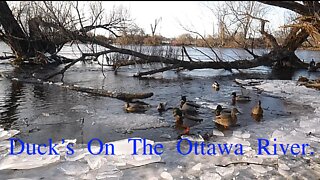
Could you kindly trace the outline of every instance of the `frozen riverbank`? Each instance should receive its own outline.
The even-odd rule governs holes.
[[[66,156],[62,147],[60,156],[49,157],[45,156],[36,158],[28,155],[22,156],[13,156],[7,155],[8,147],[7,141],[2,141],[0,147],[1,151],[0,166],[2,170],[0,170],[1,178],[7,179],[14,178],[20,178],[39,179],[43,177],[47,179],[123,179],[230,179],[234,177],[237,179],[252,178],[267,179],[318,179],[320,172],[319,156],[320,150],[319,144],[320,140],[319,120],[320,108],[319,91],[296,85],[296,81],[272,80],[263,80],[259,85],[253,86],[244,86],[249,89],[258,89],[263,90],[262,94],[280,97],[290,104],[295,104],[291,108],[293,116],[280,116],[276,119],[270,119],[257,123],[253,123],[233,129],[232,131],[222,132],[214,130],[214,136],[206,143],[223,144],[223,143],[234,144],[238,143],[243,145],[244,155],[224,154],[225,155],[218,154],[213,156],[207,155],[196,155],[192,153],[184,156],[178,153],[176,147],[178,141],[157,142],[149,141],[151,144],[156,143],[160,143],[164,145],[164,152],[161,156],[153,155],[141,155],[137,156],[131,155],[132,151],[132,147],[127,146],[126,140],[114,142],[120,151],[113,156],[93,155],[89,154],[85,147],[81,145],[75,146],[75,152],[73,156]],[[269,155],[257,156],[257,138],[269,139],[272,146],[273,139],[276,138],[278,143],[294,143],[301,144],[308,143],[311,147],[307,149],[306,156],[280,155],[281,149],[278,147],[278,155]],[[16,133],[2,130],[3,140]],[[310,107],[305,111],[306,106],[311,106],[315,109],[310,113]],[[272,108],[263,106],[266,113]],[[186,149],[188,144],[185,143],[181,146]],[[30,169],[33,166],[41,166],[36,168]],[[13,171],[15,168],[24,170]],[[293,109],[293,107],[299,107],[299,109]],[[313,155],[309,154],[314,151]]]

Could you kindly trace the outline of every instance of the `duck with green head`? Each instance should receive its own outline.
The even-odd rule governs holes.
[[[193,102],[189,101],[187,101],[186,96],[181,96],[180,107],[182,111],[186,114],[197,114],[197,109],[200,108],[200,105],[197,104]]]
[[[188,126],[183,125],[183,112],[178,108],[173,108],[173,115],[175,119],[176,127],[178,129],[183,128],[181,129],[185,129],[184,130],[182,134],[189,134],[190,130],[190,127]]]
[[[164,103],[160,102],[157,107],[158,112],[162,112],[166,111],[166,103]]]
[[[232,101],[250,101],[251,100],[250,96],[241,95],[237,95],[236,92],[233,92],[232,95]]]

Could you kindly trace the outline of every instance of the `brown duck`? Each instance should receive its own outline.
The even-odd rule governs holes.
[[[223,126],[225,128],[229,128],[227,127],[236,125],[237,121],[237,117],[236,114],[241,112],[236,108],[234,108],[230,110],[226,109],[221,109],[223,108],[219,105],[218,104],[215,114],[216,114],[215,119],[215,123],[216,123]]]
[[[252,113],[250,114],[255,115],[257,115],[262,116],[263,114],[263,110],[261,106],[261,101],[259,100],[258,104],[252,108]]]

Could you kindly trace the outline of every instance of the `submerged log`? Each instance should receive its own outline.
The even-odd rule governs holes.
[[[93,95],[100,96],[109,97],[118,99],[129,102],[132,102],[133,99],[145,99],[150,97],[153,96],[153,92],[143,93],[127,93],[111,91],[100,89],[87,88],[83,87],[75,86],[64,86],[68,89],[75,90],[81,92],[85,92]]]
[[[57,86],[71,90],[82,92],[83,92],[94,95],[95,96],[100,96],[114,98],[128,102],[133,102],[133,100],[138,99],[145,99],[153,96],[154,94],[153,92],[139,93],[130,93],[122,92],[112,91],[101,89],[96,89],[89,87],[90,88],[85,87],[81,87],[76,85],[66,85],[60,82],[42,81],[41,79],[31,78],[26,79],[22,77],[15,77],[10,74],[6,74],[0,73],[0,77],[3,78],[11,79],[13,81],[18,81],[22,83],[34,84],[39,85],[46,85]]]

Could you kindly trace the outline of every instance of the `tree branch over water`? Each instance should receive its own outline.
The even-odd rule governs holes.
[[[72,66],[80,61],[96,60],[101,56],[107,57],[111,54],[119,54],[134,57],[133,60],[125,59],[117,59],[113,60],[112,65],[115,71],[121,67],[139,64],[152,64],[157,63],[163,66],[160,68],[154,68],[145,72],[139,72],[136,76],[142,76],[149,75],[174,69],[181,69],[190,70],[207,68],[214,69],[246,69],[264,65],[265,66],[273,66],[275,62],[281,64],[281,68],[306,68],[307,64],[303,63],[294,53],[297,48],[307,39],[312,32],[307,30],[304,26],[291,26],[291,31],[282,44],[278,44],[273,35],[265,30],[264,26],[267,21],[260,17],[258,13],[253,10],[261,8],[256,2],[250,4],[249,9],[242,9],[241,5],[238,7],[230,6],[232,13],[238,17],[232,19],[236,22],[240,21],[235,31],[228,34],[238,35],[237,29],[243,31],[243,39],[247,39],[250,28],[253,19],[259,20],[261,23],[260,33],[268,39],[272,48],[270,52],[260,57],[256,55],[248,49],[248,45],[244,46],[245,50],[253,56],[253,60],[240,60],[229,62],[219,57],[211,45],[207,41],[206,43],[213,53],[217,60],[210,56],[211,62],[203,61],[193,61],[191,56],[188,57],[189,61],[183,61],[175,57],[166,56],[162,55],[148,54],[142,51],[138,51],[119,47],[113,44],[107,38],[99,36],[95,33],[97,29],[102,29],[116,37],[120,37],[119,33],[132,25],[127,11],[123,8],[114,8],[108,17],[100,2],[90,6],[90,17],[84,17],[77,1],[65,3],[48,1],[44,2],[20,2],[24,8],[11,10],[6,1],[0,3],[0,9],[1,39],[11,47],[17,64],[22,64],[26,62],[30,64],[54,64],[69,63],[61,70],[48,75],[45,79],[51,78],[57,75],[62,75]],[[301,3],[285,1],[258,1],[265,4],[286,8],[298,13],[303,17],[309,17],[299,19],[300,23],[307,22],[319,33],[319,2],[310,3],[305,1]],[[92,48],[90,53],[86,52],[80,52],[80,58],[76,59],[64,58],[57,55],[66,43],[72,43],[102,46],[103,50]],[[205,40],[204,36],[194,30],[187,31],[195,34]],[[244,12],[242,14],[234,14],[239,8]],[[229,30],[226,25],[222,23],[222,28],[228,32]],[[220,13],[221,21],[227,16]],[[186,56],[189,53],[184,49]]]

